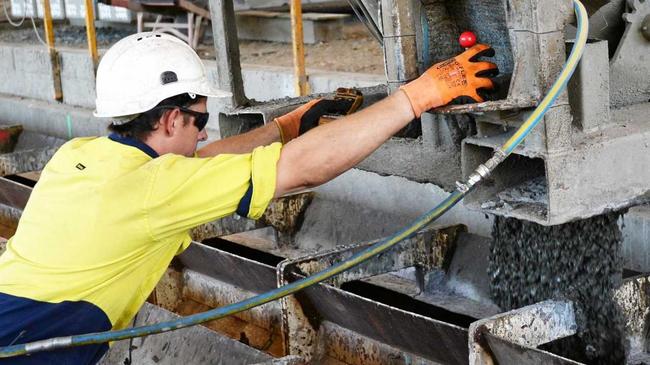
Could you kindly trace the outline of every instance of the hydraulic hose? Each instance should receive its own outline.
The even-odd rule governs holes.
[[[0,348],[0,359],[42,351],[128,339],[175,330],[226,317],[287,296],[328,279],[349,269],[387,250],[415,233],[437,219],[459,202],[479,182],[493,171],[524,139],[540,121],[565,87],[577,66],[586,45],[588,30],[588,17],[584,6],[577,0],[573,0],[578,26],[577,38],[570,55],[562,71],[549,92],[527,120],[501,148],[495,151],[494,156],[484,164],[480,165],[465,183],[458,183],[457,189],[433,209],[419,217],[409,226],[345,260],[313,275],[237,303],[166,322],[127,329],[53,338],[24,344],[19,344]]]

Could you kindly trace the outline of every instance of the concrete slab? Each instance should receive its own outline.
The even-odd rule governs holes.
[[[25,129],[55,137],[66,139],[82,136],[95,136],[107,134],[106,121],[93,117],[91,109],[76,107],[60,103],[53,103],[47,101],[4,94],[0,94],[0,122],[7,124],[20,123]]]
[[[245,91],[248,98],[254,99],[260,101],[267,101],[287,97],[297,97],[298,95],[295,90],[293,78],[293,69],[289,67],[255,65],[249,64],[242,64],[242,71]],[[322,93],[332,92],[341,87],[369,87],[377,85],[384,84],[386,80],[383,75],[340,72],[333,72],[322,70],[307,68],[307,74],[311,92],[315,94]]]

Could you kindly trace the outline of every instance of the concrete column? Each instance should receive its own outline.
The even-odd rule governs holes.
[[[209,0],[213,39],[217,64],[217,74],[218,86],[220,89],[230,91],[233,95],[228,106],[235,107],[247,104],[248,101],[245,95],[241,71],[240,57],[236,25],[236,20],[233,5],[233,0]]]

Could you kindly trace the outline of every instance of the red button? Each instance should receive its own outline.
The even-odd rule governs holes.
[[[477,41],[476,35],[473,32],[469,31],[465,31],[460,35],[459,40],[461,47],[465,48],[469,48],[475,45]]]

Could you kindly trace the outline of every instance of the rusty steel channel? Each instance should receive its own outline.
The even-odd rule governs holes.
[[[0,177],[0,203],[18,209],[23,210],[26,205],[32,190],[32,188],[28,186],[11,180],[5,177]]]
[[[485,333],[484,337],[491,350],[492,354],[499,364],[534,364],[557,365],[580,365],[581,363],[564,358],[549,352],[543,351],[535,348],[523,346],[506,340],[490,333]]]

